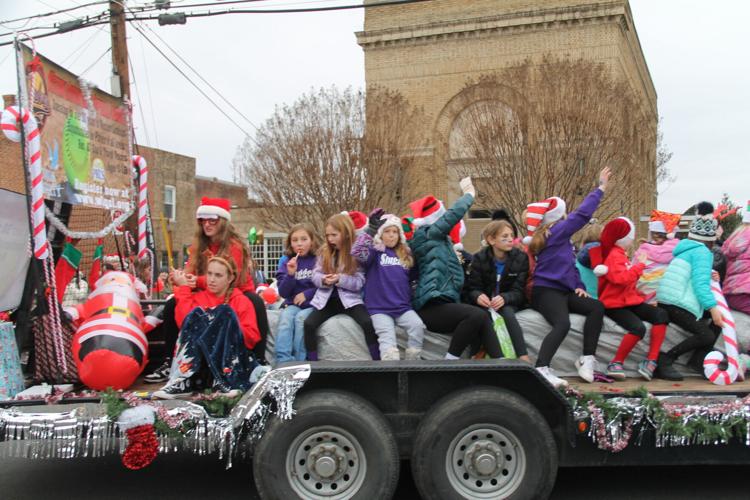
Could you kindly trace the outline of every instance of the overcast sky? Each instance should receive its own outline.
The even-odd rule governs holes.
[[[741,0],[708,2],[695,0],[630,0],[635,23],[656,90],[666,145],[674,154],[669,166],[678,180],[659,196],[659,209],[679,212],[700,199],[718,200],[724,191],[741,205],[750,198],[750,130],[747,123],[750,116],[750,59],[747,52],[750,42],[746,26],[750,13],[750,3]],[[257,126],[265,120],[277,104],[290,103],[312,87],[335,85],[360,87],[364,85],[364,58],[353,33],[362,29],[363,11],[359,10],[321,13],[240,15],[188,19],[186,26],[160,26],[154,21],[148,25]],[[129,25],[129,50],[133,68],[137,136],[141,143],[197,158],[197,174],[232,179],[231,160],[244,135],[206,100]],[[109,46],[109,29],[106,25],[37,40],[37,51],[78,74],[86,70],[85,77],[109,92],[110,54],[95,62]],[[82,0],[1,0],[0,21],[86,3]],[[10,47],[0,47],[0,93],[16,93],[15,73]],[[295,7],[355,3],[350,1],[276,0],[261,4]],[[50,20],[35,20],[0,26],[0,32],[48,25]],[[100,13],[106,5],[75,11],[73,15]],[[254,127],[229,109],[234,119],[250,133]],[[147,28],[146,35],[163,48],[163,43]],[[189,76],[206,88],[192,72]],[[146,1],[128,2],[131,7]],[[185,66],[164,48],[179,65]]]

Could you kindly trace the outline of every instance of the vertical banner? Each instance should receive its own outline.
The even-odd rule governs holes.
[[[29,102],[41,130],[43,179],[45,199],[102,209],[128,211],[131,195],[131,162],[129,152],[129,132],[127,124],[127,111],[122,101],[96,88],[90,88],[70,72],[23,46],[23,56]]]

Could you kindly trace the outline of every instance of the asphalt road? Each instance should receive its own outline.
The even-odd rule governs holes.
[[[33,461],[22,459],[0,459],[0,496],[3,500],[30,499],[60,500],[65,499],[121,499],[125,500],[210,498],[254,500],[259,498],[252,485],[251,464],[246,460],[235,461],[234,467],[225,471],[223,462],[212,456],[204,457],[182,454],[159,456],[151,466],[141,471],[129,471],[122,466],[117,456],[95,459]],[[750,467],[702,467],[604,468],[560,469],[552,498],[564,500],[581,500],[594,498],[598,500],[701,499],[719,497],[723,500],[750,499],[747,477]],[[407,464],[402,471],[402,480],[395,498],[399,500],[418,500],[418,496],[409,478]]]

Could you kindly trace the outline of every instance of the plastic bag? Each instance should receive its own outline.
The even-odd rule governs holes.
[[[516,359],[517,357],[508,331],[503,318],[493,309],[489,308],[490,313],[494,330],[497,336],[504,358],[511,359]]]

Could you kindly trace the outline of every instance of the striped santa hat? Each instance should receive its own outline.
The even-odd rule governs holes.
[[[527,213],[526,217],[527,231],[527,236],[522,239],[523,245],[529,245],[536,230],[541,226],[555,222],[563,217],[566,213],[566,204],[564,200],[558,197],[550,197],[541,202],[537,202],[527,205]]]

